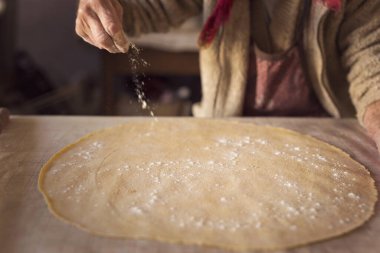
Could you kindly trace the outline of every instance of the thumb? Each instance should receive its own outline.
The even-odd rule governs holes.
[[[128,52],[129,46],[130,48],[130,43],[128,38],[123,30],[117,32],[114,37],[114,42],[116,46],[117,46],[119,50],[125,53]]]

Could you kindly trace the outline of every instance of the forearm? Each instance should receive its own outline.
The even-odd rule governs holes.
[[[202,8],[202,0],[188,0],[184,1],[174,0],[167,1],[163,0],[148,0],[144,1],[136,0],[119,0],[123,7],[124,11],[124,29],[128,36],[138,36],[141,34],[156,32],[165,32],[171,28],[179,25],[189,18],[201,14]]]
[[[78,11],[76,21],[76,33],[85,41],[101,49],[105,49],[112,53],[127,53],[130,44],[125,33],[131,36],[137,36],[143,33],[154,32],[162,32],[168,30],[170,27],[178,25],[190,17],[200,13],[202,8],[202,0],[128,0],[79,0]]]
[[[371,105],[380,100],[380,63],[379,59],[380,45],[380,17],[380,1],[372,1],[359,0],[355,1],[347,1],[345,8],[344,18],[340,27],[339,38],[338,42],[342,65],[346,72],[346,78],[350,85],[349,91],[352,101],[355,106],[357,113],[357,117],[360,123],[364,126],[364,119],[367,109]]]

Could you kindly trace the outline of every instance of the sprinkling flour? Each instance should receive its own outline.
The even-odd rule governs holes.
[[[150,65],[141,57],[140,52],[141,54],[141,49],[137,47],[134,43],[131,43],[128,56],[129,56],[129,59],[132,72],[132,83],[137,96],[138,102],[140,103],[143,110],[147,110],[152,117],[156,116],[155,115],[153,109],[148,103],[148,101],[146,95],[144,91],[145,81],[146,75],[145,77],[144,69]]]

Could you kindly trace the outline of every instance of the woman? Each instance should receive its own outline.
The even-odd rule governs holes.
[[[355,115],[380,148],[380,1],[374,0],[199,0],[158,0],[154,1],[112,0],[80,0],[76,28],[77,33],[88,42],[113,53],[126,52],[129,46],[125,33],[129,36],[137,36],[142,33],[167,31],[170,27],[177,26],[190,17],[202,13],[207,19],[200,37],[200,52],[203,100],[193,108],[194,115],[199,117],[251,115],[291,115],[304,116],[329,114],[335,117],[347,117]]]

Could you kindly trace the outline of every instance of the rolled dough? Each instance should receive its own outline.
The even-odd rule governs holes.
[[[213,246],[238,251],[260,249],[283,249],[326,239],[346,233],[363,224],[373,213],[377,195],[373,180],[367,170],[341,150],[314,138],[285,129],[219,120],[193,119],[160,120],[156,122],[135,122],[95,132],[66,147],[51,158],[41,170],[39,181],[39,188],[53,214],[87,231],[101,236],[157,240],[167,242]]]

